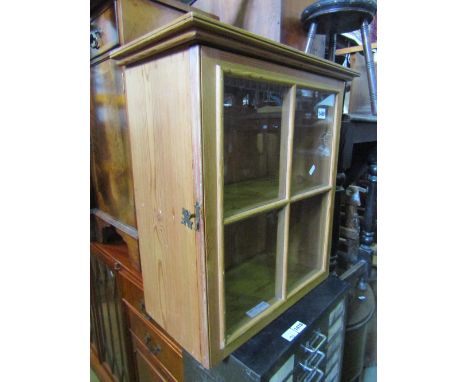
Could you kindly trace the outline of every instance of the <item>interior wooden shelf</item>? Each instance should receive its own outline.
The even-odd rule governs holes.
[[[301,188],[297,187],[291,187],[291,194],[290,201],[293,203],[301,200],[310,198],[316,195],[322,194],[330,190],[332,186],[325,184],[318,184],[318,185]]]
[[[259,131],[263,128],[260,122],[267,120],[271,121],[277,121],[279,125],[281,122],[282,110],[282,106],[264,106],[257,109],[252,109],[250,113],[241,110],[231,111],[225,111],[225,119],[229,118],[230,123],[238,128],[240,123],[248,121],[251,122],[257,122],[257,127]],[[252,129],[251,124],[246,128]]]
[[[237,266],[233,267],[225,272],[225,280],[226,328],[228,333],[233,331],[240,326],[251,319],[246,312],[253,308],[262,301],[272,304],[271,303],[275,296],[275,280],[276,258],[275,254],[271,253],[260,253],[245,261]]]
[[[301,282],[305,282],[308,279],[310,279],[320,270],[316,269],[311,269],[306,274],[303,269],[308,269],[309,265],[298,263],[288,263],[287,286],[287,294],[289,295],[291,291],[298,286]]]
[[[261,302],[264,301],[270,304],[276,300],[275,289],[276,255],[272,253],[261,253],[237,266],[233,267],[225,272],[225,283],[226,325],[227,333],[232,332],[252,319],[245,313]],[[312,277],[318,270],[311,270],[305,274],[304,267],[308,267],[308,265],[298,263],[288,264],[288,286],[295,288],[300,282]],[[291,293],[288,289],[287,293]]]
[[[252,208],[259,206],[278,199],[279,182],[277,177],[270,177],[266,178],[263,178],[228,184],[224,185],[224,218],[226,219],[246,210]]]

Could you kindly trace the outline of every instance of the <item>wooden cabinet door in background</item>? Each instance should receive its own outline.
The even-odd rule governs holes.
[[[91,294],[91,346],[94,358],[92,362],[93,367],[103,381],[108,381],[109,377],[116,381],[126,381],[130,375],[130,381],[139,381],[145,378],[151,370],[155,370],[158,377],[155,381],[183,381],[182,362],[182,350],[179,345],[162,330],[155,322],[151,320],[145,309],[143,297],[143,287],[141,274],[133,269],[125,244],[113,244],[91,243],[91,273],[92,277]],[[121,373],[123,361],[118,346],[119,340],[123,341],[126,369],[126,373]],[[112,371],[111,365],[116,365]],[[144,362],[150,363],[145,367]],[[111,308],[109,314],[107,308]]]
[[[128,226],[136,227],[130,149],[126,112],[123,72],[112,60],[106,60],[91,67],[91,137],[92,159],[92,172],[97,202],[100,210]]]

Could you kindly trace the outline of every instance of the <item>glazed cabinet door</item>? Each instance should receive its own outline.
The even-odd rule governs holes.
[[[106,366],[116,380],[120,382],[132,381],[132,372],[128,356],[128,345],[127,341],[119,287],[118,285],[116,271],[113,269],[95,253],[91,253],[91,265],[90,269],[91,273],[91,343],[97,351],[100,362]]]
[[[336,168],[337,142],[344,86],[343,82],[220,51],[202,46],[202,113],[205,232],[207,252],[207,272],[210,345],[213,359],[225,356],[286,309],[327,276],[334,182]]]

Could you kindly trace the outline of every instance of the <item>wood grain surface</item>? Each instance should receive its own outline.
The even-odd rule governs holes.
[[[123,77],[123,70],[111,60],[106,60],[91,67],[91,139],[92,173],[97,204],[98,208],[114,218],[131,227],[136,227],[133,188],[133,180],[131,168],[130,145],[125,106],[126,107]]]
[[[281,26],[280,22],[281,12],[281,6],[282,0],[271,0],[267,1],[263,0],[232,0],[228,1],[206,0],[197,0],[193,5],[193,7],[219,16],[219,20],[223,22],[246,30],[271,39],[276,41],[280,41],[280,32]]]
[[[200,250],[198,237],[203,235],[203,230],[195,231],[182,224],[182,208],[194,212],[195,203],[200,201],[195,182],[196,177],[201,178],[201,168],[195,165],[194,157],[201,154],[193,152],[193,135],[200,135],[200,107],[198,77],[198,47],[193,48],[127,69],[126,77],[128,100],[128,112],[131,136],[133,171],[135,182],[135,195],[145,296],[146,309],[153,319],[166,330],[189,352],[197,359],[202,360],[208,357],[206,346],[202,342],[207,340],[207,321],[205,303],[204,254]]]
[[[194,8],[213,13],[219,16],[220,21],[290,46],[300,50],[304,50],[307,38],[307,34],[300,20],[301,13],[307,6],[315,2],[314,0],[272,0],[268,1],[262,0],[232,0],[228,1],[208,0],[197,0],[193,5]],[[323,57],[325,49],[325,36],[317,35],[314,41],[312,53]]]
[[[118,3],[120,27],[119,31],[122,43],[127,43],[145,34],[170,22],[184,14],[186,11],[168,6],[160,3],[149,0],[119,0]]]

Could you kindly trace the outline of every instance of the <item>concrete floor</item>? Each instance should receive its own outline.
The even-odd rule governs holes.
[[[376,382],[377,380],[377,366],[372,366],[374,367],[365,368],[362,382]],[[90,382],[101,382],[91,368]]]
[[[367,368],[365,369],[363,378],[362,382],[376,382],[377,380],[377,367],[375,366],[373,367]],[[91,368],[90,382],[101,382]]]

